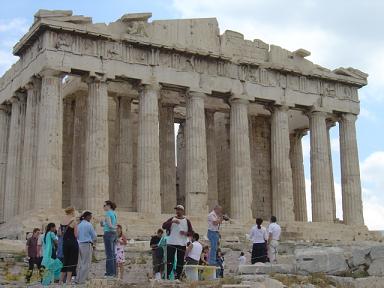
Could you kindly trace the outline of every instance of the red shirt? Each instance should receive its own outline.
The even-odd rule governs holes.
[[[37,258],[38,256],[38,244],[37,246],[38,240],[39,239],[33,236],[32,237],[28,239],[26,244],[28,247],[28,257],[33,258]]]

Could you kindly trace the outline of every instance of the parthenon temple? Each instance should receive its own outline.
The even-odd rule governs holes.
[[[149,21],[151,13],[126,14],[111,24],[93,23],[90,17],[73,15],[71,11],[57,11],[39,10],[30,29],[14,47],[13,53],[20,59],[0,78],[0,224],[42,208],[61,208],[72,205],[79,210],[101,210],[105,199],[116,201],[119,211],[158,215],[172,213],[176,204],[186,205],[186,214],[206,219],[206,211],[219,203],[233,220],[249,221],[258,216],[268,219],[273,214],[282,222],[308,221],[303,160],[302,136],[310,132],[310,159],[312,222],[336,223],[335,194],[329,131],[338,122],[340,142],[343,225],[364,226],[355,122],[359,113],[358,89],[367,84],[367,74],[352,68],[326,69],[307,60],[311,52],[301,49],[292,52],[256,39],[247,41],[241,33],[227,30],[221,34],[216,18],[164,20]]]

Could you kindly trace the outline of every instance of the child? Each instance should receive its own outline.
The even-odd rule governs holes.
[[[194,233],[192,237],[192,238],[191,242],[188,242],[185,255],[186,265],[198,265],[201,257],[201,255],[203,248],[201,244],[198,240],[199,240],[199,235],[198,233]]]
[[[123,233],[122,232],[122,227],[119,223],[116,227],[117,227],[117,234],[116,253],[116,260],[118,271],[118,277],[119,279],[123,279],[124,268],[125,258],[125,253],[124,249],[127,244],[127,239]]]
[[[246,263],[246,258],[243,251],[242,253],[241,251],[240,255],[239,259],[238,257],[239,265],[245,265]]]
[[[218,250],[217,248],[216,262],[218,267],[221,269],[217,270],[217,278],[223,278],[224,270],[224,259],[223,254],[220,248]]]
[[[199,263],[199,265],[208,266],[209,264],[208,260],[209,250],[209,246],[204,246],[203,250],[202,251]]]
[[[158,229],[156,235],[152,236],[151,240],[150,241],[150,246],[152,250],[152,251],[153,273],[156,280],[162,279],[161,278],[161,274],[163,270],[163,248],[159,247],[159,243],[162,238],[164,232],[162,229]]]

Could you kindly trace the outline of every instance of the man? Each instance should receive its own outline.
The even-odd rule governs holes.
[[[38,244],[40,233],[40,229],[38,228],[34,228],[33,231],[32,236],[27,240],[26,245],[26,253],[29,265],[28,272],[27,270],[26,277],[26,284],[30,283],[30,281],[33,271],[35,265],[37,266],[41,279],[41,262],[42,258],[40,252],[41,254],[41,246],[40,248]]]
[[[281,232],[281,227],[275,222],[277,222],[277,218],[273,215],[270,220],[270,224],[268,228],[268,255],[270,263],[277,263],[277,262],[276,258],[278,253],[278,249]]]
[[[175,254],[177,251],[177,257],[176,272],[175,279],[179,279],[183,270],[184,262],[184,258],[186,249],[186,245],[188,241],[188,235],[193,235],[193,230],[192,226],[190,222],[184,215],[185,208],[181,205],[175,206],[176,216],[169,219],[163,223],[162,228],[166,230],[169,236],[167,242],[167,277],[168,279],[174,265],[175,258]]]
[[[186,265],[198,265],[200,260],[203,248],[203,247],[199,241],[199,235],[198,233],[194,233],[192,237],[192,241],[187,244],[186,253]]]
[[[219,238],[219,227],[223,220],[222,215],[222,210],[221,206],[217,205],[216,205],[213,210],[209,213],[208,218],[208,231],[207,236],[210,242],[209,264],[215,266],[216,264],[216,255],[218,246]]]
[[[97,239],[96,233],[91,223],[90,222],[92,218],[92,213],[86,210],[80,218],[80,223],[78,226],[78,235],[77,237],[79,244],[78,272],[76,280],[76,284],[83,284],[88,278],[92,256],[92,250],[93,246]]]

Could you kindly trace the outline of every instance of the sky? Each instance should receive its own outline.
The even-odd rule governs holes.
[[[363,194],[364,216],[366,225],[372,230],[384,230],[384,114],[382,110],[384,102],[384,66],[384,37],[382,36],[384,0],[371,0],[367,1],[355,0],[219,0],[212,1],[202,0],[143,0],[139,1],[121,0],[68,0],[64,1],[54,0],[20,0],[16,1],[3,1],[0,13],[0,76],[18,59],[12,55],[12,47],[27,30],[33,20],[33,14],[39,9],[57,9],[74,10],[73,14],[91,16],[94,22],[113,22],[125,13],[140,12],[153,12],[152,20],[163,19],[217,17],[222,34],[226,29],[240,32],[248,39],[260,39],[269,44],[274,44],[293,51],[299,48],[303,48],[312,52],[308,59],[327,68],[352,67],[359,69],[369,74],[368,85],[360,90],[361,111],[357,124],[357,132]],[[331,141],[338,217],[342,219],[341,198],[341,190],[338,131],[338,126],[331,129]],[[310,209],[309,137],[305,136],[303,143],[308,206]]]

